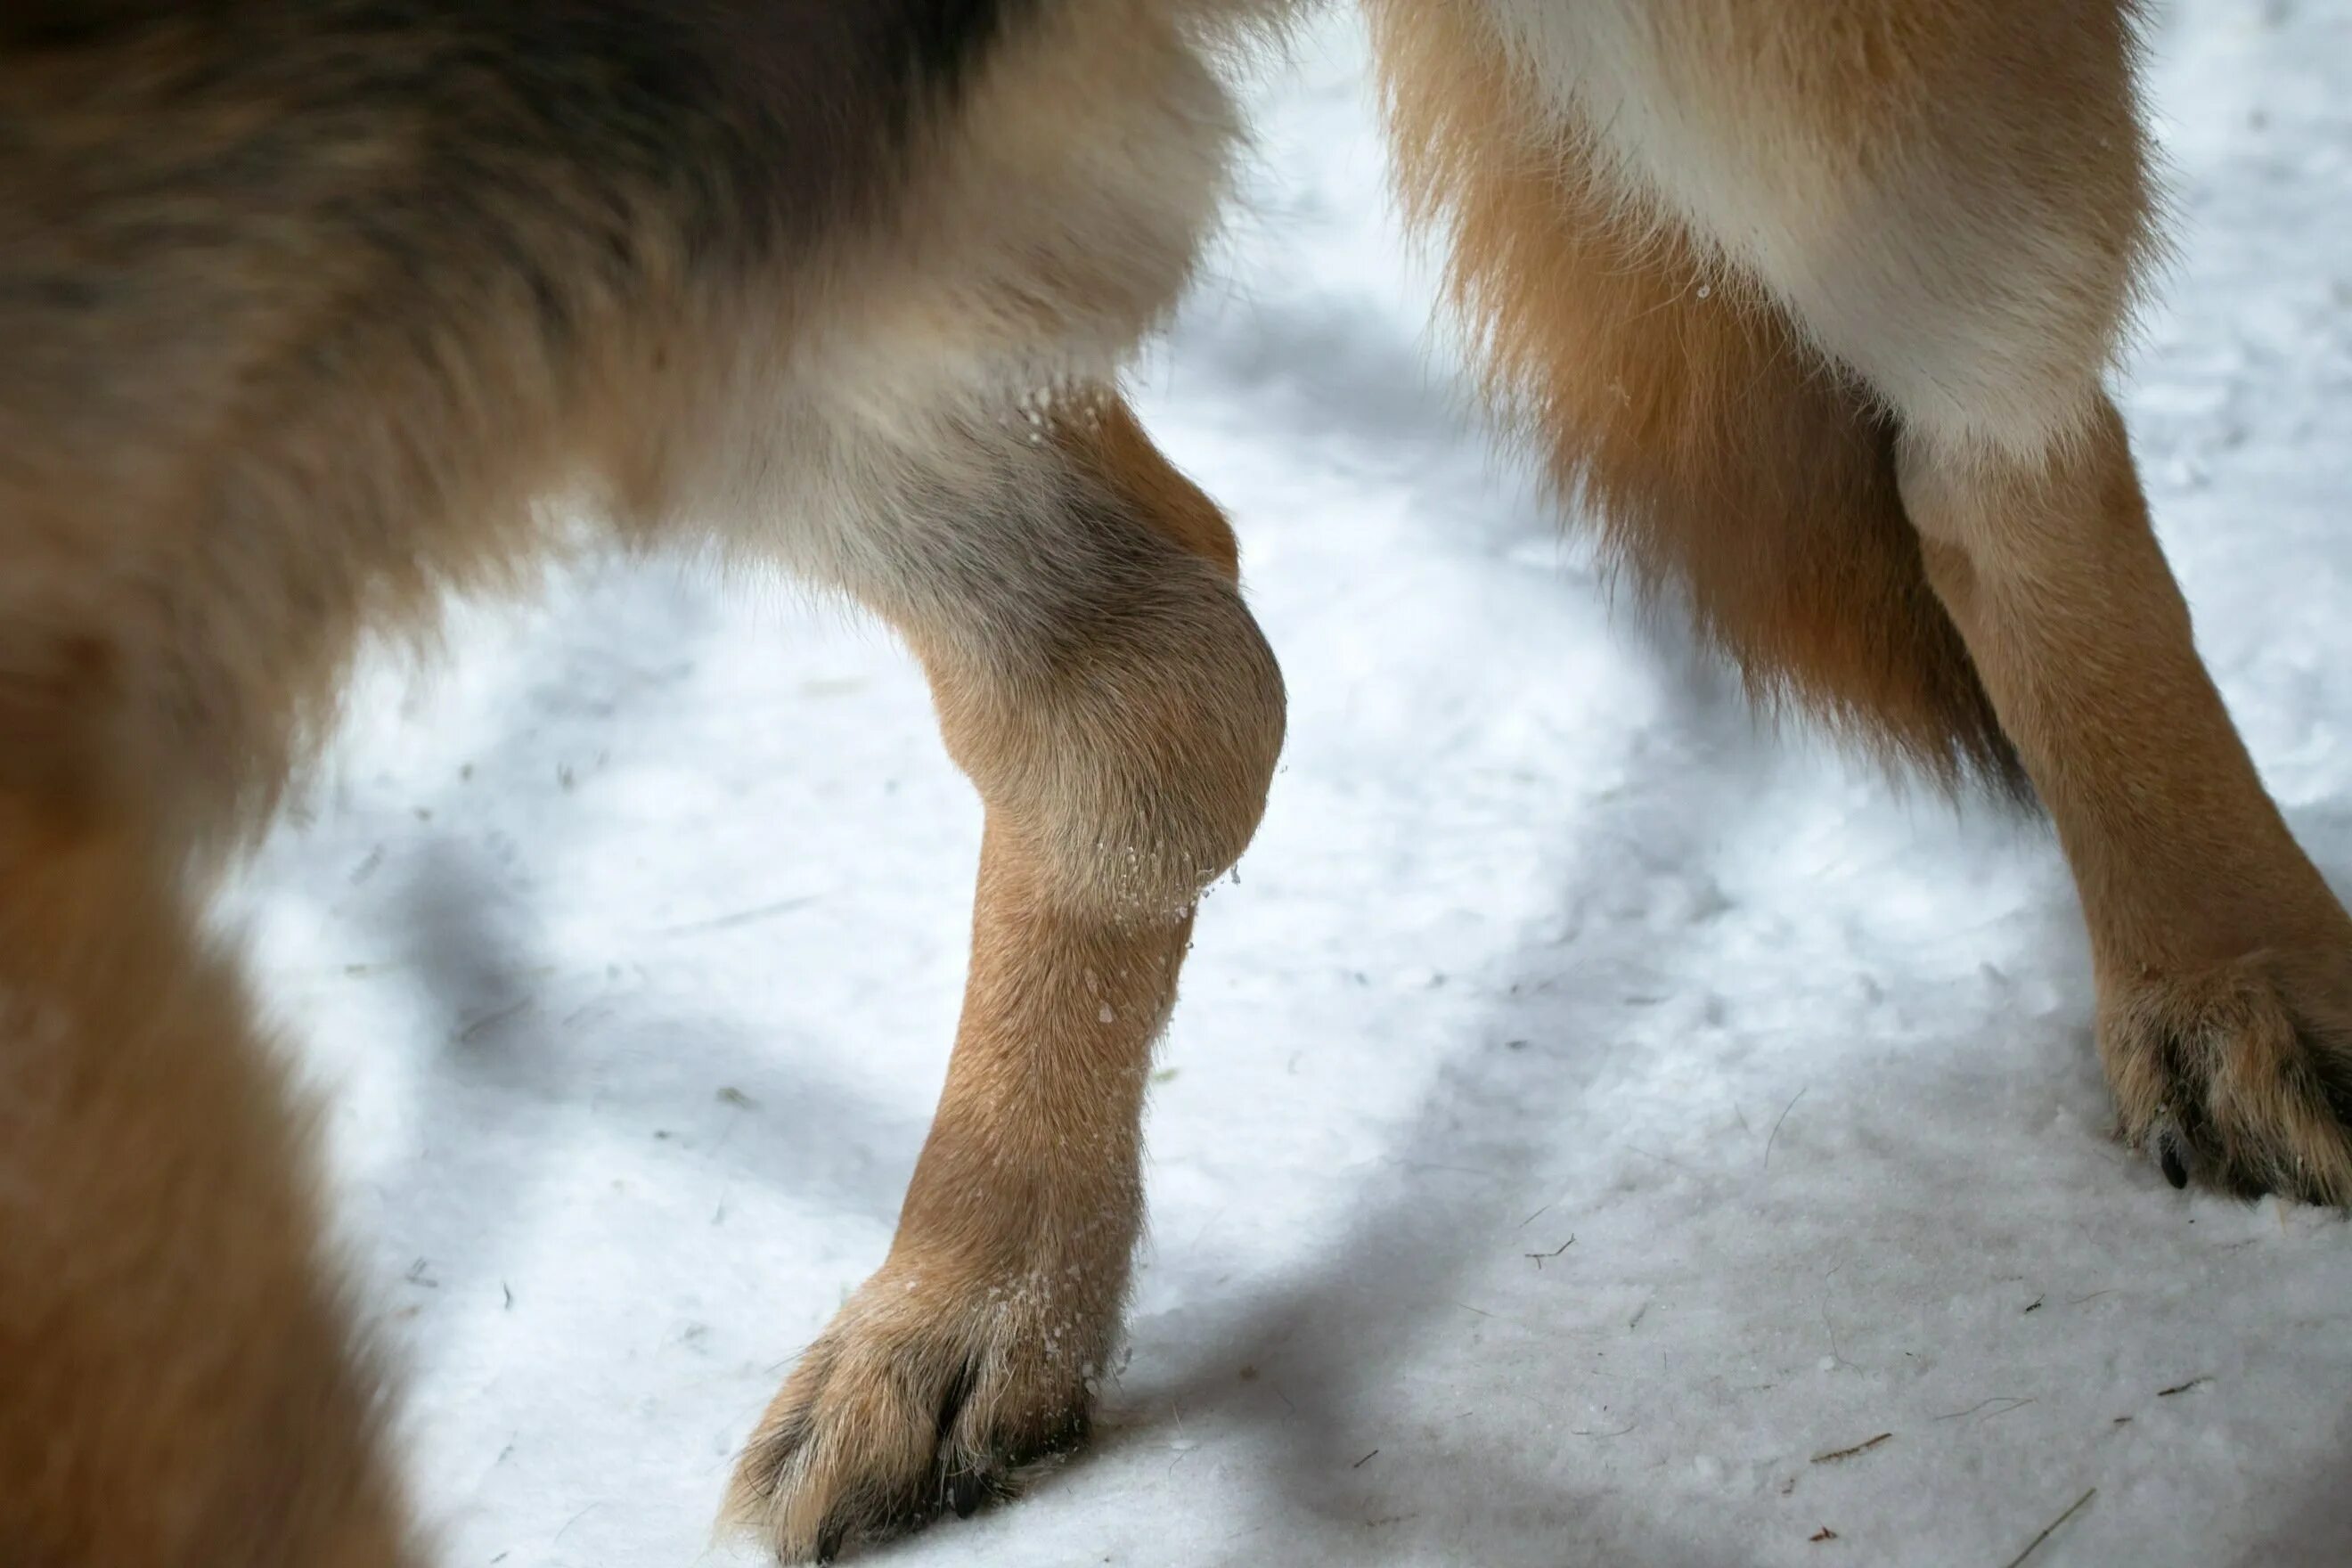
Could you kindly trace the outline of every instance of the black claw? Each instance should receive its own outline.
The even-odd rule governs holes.
[[[978,1467],[958,1471],[948,1478],[947,1489],[948,1505],[959,1519],[971,1519],[989,1499],[994,1489],[986,1472]]]
[[[820,1531],[815,1561],[820,1564],[831,1564],[838,1559],[845,1532],[844,1526],[838,1522],[832,1522],[824,1526]]]
[[[2160,1167],[2168,1182],[2175,1190],[2184,1190],[2189,1183],[2189,1171],[2172,1134],[2167,1131],[2158,1134],[2158,1142]]]

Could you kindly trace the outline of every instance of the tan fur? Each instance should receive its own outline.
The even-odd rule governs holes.
[[[949,1507],[964,1513],[1008,1488],[1010,1468],[1082,1436],[1092,1385],[1108,1366],[1142,1214],[1139,1124],[1150,1049],[1166,1019],[1201,889],[1239,857],[1255,826],[1283,734],[1280,677],[1230,587],[1235,552],[1231,531],[1198,490],[1159,457],[1120,404],[1093,395],[1063,400],[1051,418],[1052,444],[1098,492],[1112,548],[1149,562],[1117,595],[1062,627],[1040,663],[1002,668],[908,628],[930,672],[949,747],[988,804],[969,983],[947,1089],[907,1201],[890,1258],[802,1363],[746,1449],[728,1510],[791,1556],[830,1557],[845,1537]]]
[[[0,800],[0,1562],[28,1568],[211,1563],[284,1568],[391,1568],[406,1563],[399,1499],[383,1461],[372,1369],[351,1352],[341,1304],[320,1271],[313,1200],[296,1174],[299,1142],[233,973],[194,943],[178,894],[155,879],[152,847]]]
[[[2085,416],[2147,251],[2144,141],[2133,104],[2134,0],[1978,0],[1920,5],[1877,0],[1806,0],[1795,6],[1719,0],[1438,0],[1433,10],[1474,10],[1529,88],[1623,192],[1682,224],[1717,258],[1781,304],[1812,344],[1858,374],[1914,434],[1954,448],[1993,447],[2024,458]]]
[[[1808,704],[1866,744],[1885,746],[1946,777],[1974,770],[2016,788],[2015,763],[1958,636],[1927,584],[1895,488],[1894,430],[1856,379],[1811,353],[1784,311],[1694,241],[1684,227],[1608,183],[1587,134],[1541,119],[1542,105],[1468,5],[1381,0],[1370,7],[1409,214],[1448,242],[1450,297],[1480,352],[1497,407],[1545,459],[1558,489],[1590,505],[1612,552],[1643,590],[1685,597],[1701,629],[1733,655],[1757,699]]]
[[[2104,405],[2089,434],[2035,468],[1998,468],[1906,451],[1905,495],[1926,539],[1930,574],[1962,628],[2053,816],[2082,893],[2098,976],[2100,1047],[2128,1138],[2229,1189],[2352,1205],[2352,924],[2270,801],[2192,646],[2188,611],[2152,534],[2119,416]]]
[[[1232,531],[1108,389],[1190,277],[1241,129],[1212,55],[1290,8],[1273,0],[1036,0],[899,99],[900,38],[859,59],[874,100],[828,106],[773,26],[756,5],[604,0],[686,52],[675,110],[711,167],[644,166],[670,121],[629,101],[593,52],[564,86],[563,136],[549,141],[522,85],[390,33],[356,0],[119,1],[1,16],[0,228],[0,1563],[36,1568],[405,1568],[417,1563],[377,1435],[375,1382],[320,1259],[299,1135],[240,987],[195,934],[205,868],[256,828],[331,709],[339,671],[363,632],[425,634],[445,589],[499,585],[555,550],[688,537],[777,559],[887,618],[926,664],[949,747],[987,805],[968,992],[947,1088],[887,1260],[800,1363],[743,1453],[728,1513],[785,1557],[808,1556],[1003,1492],[1022,1460],[1076,1439],[1115,1340],[1141,1212],[1139,1115],[1199,895],[1252,836],[1283,736],[1281,679],[1238,594]],[[1372,0],[1408,205],[1452,246],[1454,289],[1504,410],[1644,586],[1679,591],[1764,698],[1790,697],[1939,773],[2032,778],[2077,871],[2098,963],[2101,1045],[2130,1136],[2218,1184],[2352,1203],[2352,927],[2284,831],[2199,664],[2101,384],[2150,242],[2125,5],[1990,0]],[[809,102],[843,112],[773,150],[793,166],[780,214],[698,213],[701,179],[768,189],[740,141]],[[549,3],[434,15],[457,28],[546,26],[568,47],[600,5]],[[444,224],[455,123],[481,202]]]
[[[1647,585],[1676,585],[1762,691],[1786,690],[1933,766],[1963,760],[2011,778],[2020,763],[2054,817],[2082,890],[2099,972],[2101,1047],[2130,1141],[2155,1149],[2170,1176],[2344,1204],[2352,1192],[2352,926],[2278,818],[2195,654],[2184,606],[2148,528],[2121,426],[2099,388],[2153,241],[2145,142],[2132,100],[2133,11],[2123,0],[1906,7],[1858,0],[1756,8],[1727,0],[1375,0],[1372,8],[1409,210],[1451,241],[1454,288],[1502,405]]]

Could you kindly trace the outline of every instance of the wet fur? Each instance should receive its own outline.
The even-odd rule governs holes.
[[[1215,504],[1159,456],[1116,394],[1118,374],[1179,296],[1222,205],[1240,124],[1212,57],[1290,9],[1271,0],[528,0],[490,7],[442,0],[34,0],[0,24],[0,1561],[51,1568],[204,1563],[374,1568],[419,1563],[378,1431],[376,1380],[320,1258],[300,1138],[234,971],[197,934],[205,871],[254,832],[331,715],[339,672],[362,634],[423,634],[446,591],[516,581],[551,552],[690,540],[774,559],[887,618],[925,663],[949,747],[987,805],[969,988],[947,1088],[887,1262],[802,1361],[743,1452],[727,1517],[796,1559],[1002,1494],[1023,1460],[1076,1440],[1115,1342],[1140,1210],[1139,1111],[1200,893],[1252,836],[1283,736],[1281,677],[1236,591],[1237,547]],[[2183,1179],[2352,1202],[2352,927],[2284,830],[2199,663],[2102,384],[2151,242],[2128,7],[2113,0],[1902,6],[1891,0],[1370,0],[1407,207],[1452,257],[1452,297],[1508,429],[1589,511],[1639,586],[1685,603],[1764,700],[1803,706],[1872,748],[2046,805],[2078,876],[2098,966],[2100,1038],[2126,1132]]]

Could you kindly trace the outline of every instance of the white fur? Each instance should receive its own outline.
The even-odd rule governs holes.
[[[1807,84],[1786,78],[1787,58],[1726,61],[1719,23],[1724,5],[1767,5],[1769,0],[1479,0],[1513,58],[1633,195],[1675,219],[1785,304],[1823,352],[1855,370],[1920,436],[1945,448],[2032,458],[2078,428],[2115,350],[2127,285],[2067,212],[2030,202],[2009,163],[2032,153],[2032,136],[2001,137],[2000,146],[1959,147],[1924,104],[1902,149],[1873,144],[1858,126],[1823,130],[1790,107]]]

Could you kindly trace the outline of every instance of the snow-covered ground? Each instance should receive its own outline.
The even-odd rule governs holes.
[[[2083,936],[2047,833],[1895,789],[1800,735],[1769,734],[1676,634],[1607,600],[1588,556],[1486,451],[1385,206],[1356,32],[1331,25],[1269,92],[1253,206],[1145,385],[1149,422],[1238,521],[1252,600],[1288,669],[1293,737],[1262,837],[1205,911],[1151,1111],[1152,1235],[1101,1440],[1018,1504],[897,1549],[905,1564],[2004,1564],[2093,1488],[2035,1564],[2335,1564],[2352,1557],[2352,1230],[2325,1214],[2179,1196],[2107,1141]],[[531,609],[461,617],[454,664],[429,682],[382,675],[309,803],[272,840],[233,906],[312,1079],[333,1090],[332,1148],[368,1297],[411,1368],[406,1437],[447,1564],[612,1568],[733,1561],[707,1537],[730,1456],[793,1355],[880,1258],[942,1073],[962,968],[977,805],[940,754],[917,673],[887,639],[773,584],[723,584],[685,565],[600,574]],[[2158,16],[2156,95],[2178,171],[2183,256],[2127,389],[2137,440],[2206,652],[2288,816],[2341,887],[2352,862],[2352,11],[2336,0],[2174,0]]]

